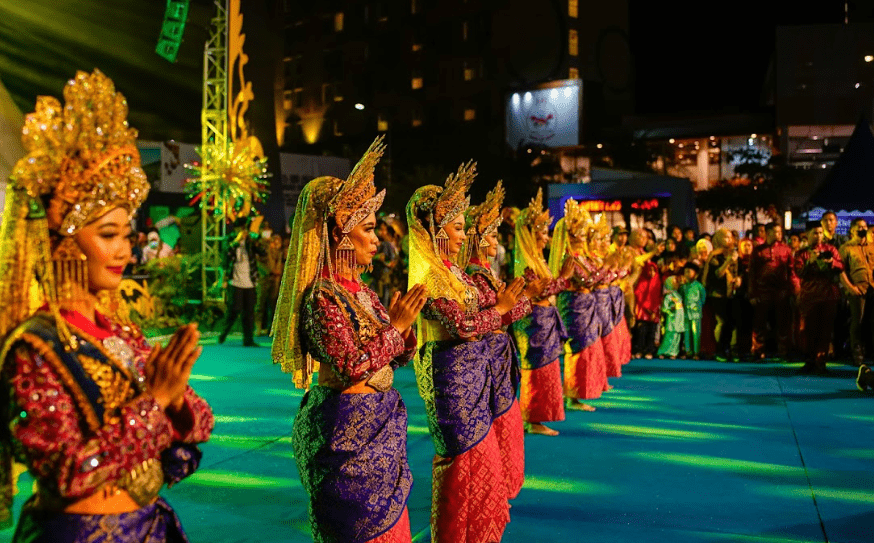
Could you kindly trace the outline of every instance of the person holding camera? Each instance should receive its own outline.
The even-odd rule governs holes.
[[[833,245],[825,243],[823,228],[819,221],[810,221],[807,225],[808,245],[806,249],[797,251],[794,258],[794,271],[800,282],[797,307],[800,314],[800,332],[801,348],[805,355],[805,363],[801,370],[804,373],[827,374],[826,361],[832,336],[833,324],[841,295],[836,280],[844,268],[839,252]]]
[[[846,291],[849,301],[851,317],[850,324],[850,339],[853,363],[858,366],[862,365],[864,354],[864,340],[861,334],[863,319],[872,306],[872,299],[874,295],[872,272],[874,268],[874,245],[869,243],[867,223],[864,219],[857,217],[851,222],[850,233],[851,240],[842,245],[839,252],[841,259],[844,264],[844,269],[841,275],[841,281]],[[873,326],[874,319],[869,319]]]

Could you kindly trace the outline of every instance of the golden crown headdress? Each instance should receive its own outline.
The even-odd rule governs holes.
[[[385,196],[385,189],[376,194],[376,188],[374,182],[374,171],[386,148],[383,142],[384,136],[380,135],[374,140],[335,196],[331,199],[328,210],[335,218],[343,233],[348,233],[368,215],[377,211],[381,206]]]
[[[460,165],[457,172],[448,176],[443,189],[438,196],[435,203],[433,213],[437,228],[443,228],[448,222],[464,212],[470,206],[470,197],[466,195],[476,176],[476,163],[472,160],[467,163]]]
[[[474,229],[474,234],[484,237],[495,232],[502,222],[501,210],[505,196],[505,191],[502,184],[502,180],[498,182],[494,189],[487,194],[485,201],[477,206],[469,208],[466,214],[469,226]]]
[[[612,229],[608,222],[607,218],[605,214],[602,213],[597,215],[594,221],[590,225],[590,233],[594,235],[601,235],[599,236],[609,237],[612,231]]]
[[[27,115],[22,133],[23,145],[28,154],[17,162],[10,177],[13,188],[24,189],[33,200],[50,193],[60,206],[60,233],[70,237],[82,226],[117,207],[124,207],[130,210],[137,209],[148,194],[149,184],[141,166],[140,156],[136,144],[137,131],[129,127],[127,120],[128,107],[124,96],[115,90],[113,82],[96,68],[92,74],[80,71],[64,88],[65,106],[52,96],[38,96],[35,112]]]
[[[529,206],[522,210],[518,219],[520,221],[534,232],[548,230],[552,222],[552,218],[549,213],[549,209],[544,209],[543,202],[543,189],[539,188],[535,197],[530,201]]]
[[[573,236],[578,238],[585,234],[592,221],[591,217],[588,211],[575,200],[571,198],[565,202],[565,223],[568,233]]]

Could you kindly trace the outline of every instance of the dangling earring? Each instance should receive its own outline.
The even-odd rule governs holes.
[[[439,253],[440,257],[445,259],[449,257],[449,252],[448,248],[449,238],[444,228],[440,228],[439,232],[435,236],[437,248]]]
[[[54,292],[50,294],[56,303],[62,303],[73,304],[84,301],[88,290],[87,265],[86,258],[72,237],[65,237],[52,254],[52,260],[54,276]]]
[[[335,255],[336,264],[338,268],[345,267],[354,277],[356,270],[355,248],[348,236],[344,235],[337,248]]]

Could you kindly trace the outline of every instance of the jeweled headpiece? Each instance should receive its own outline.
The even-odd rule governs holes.
[[[574,237],[579,238],[585,234],[587,228],[591,225],[592,221],[589,212],[573,199],[568,199],[565,203],[565,225],[569,234]]]
[[[381,206],[385,196],[385,189],[376,194],[376,188],[374,182],[374,171],[386,148],[383,142],[385,136],[380,136],[375,139],[331,201],[329,205],[329,213],[333,214],[337,223],[344,234],[348,233],[368,215],[377,211]]]
[[[470,226],[475,229],[475,234],[482,238],[495,232],[502,222],[502,218],[501,211],[505,195],[505,191],[502,185],[502,181],[498,181],[494,189],[488,193],[484,202],[480,205],[469,208],[466,214],[467,221]]]
[[[535,197],[530,201],[529,206],[523,209],[517,221],[521,222],[530,228],[532,232],[543,231],[548,231],[552,222],[552,218],[549,213],[549,209],[544,209],[543,202],[543,189],[539,188]]]
[[[437,227],[442,228],[450,221],[465,211],[470,206],[470,198],[467,193],[476,176],[476,163],[471,160],[467,163],[460,165],[457,172],[448,176],[443,187],[434,204],[433,215]]]
[[[22,133],[23,145],[28,154],[17,162],[10,177],[12,187],[24,189],[30,197],[36,199],[49,193],[59,206],[61,235],[72,236],[80,227],[119,206],[131,210],[138,208],[148,194],[149,184],[141,166],[139,151],[136,146],[137,131],[129,127],[127,120],[128,106],[123,95],[115,91],[113,82],[97,69],[91,74],[79,71],[75,78],[70,80],[63,91],[65,102],[63,108],[55,97],[38,96],[35,112],[27,115]]]

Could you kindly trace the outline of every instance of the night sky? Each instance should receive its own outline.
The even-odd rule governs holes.
[[[840,0],[820,0],[815,3],[801,3],[785,0],[760,0],[704,1],[676,0],[668,2],[654,2],[650,0],[629,0],[631,49],[635,58],[637,114],[664,114],[684,112],[723,112],[754,111],[762,106],[763,86],[773,55],[776,26],[783,25],[841,23],[844,18],[844,2]],[[850,21],[870,21],[874,13],[874,0],[858,0],[850,4]]]

